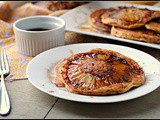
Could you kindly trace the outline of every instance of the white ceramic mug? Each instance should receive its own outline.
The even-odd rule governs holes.
[[[62,19],[58,17],[50,16],[33,16],[31,17],[23,18],[19,20],[16,21],[13,25],[15,37],[17,48],[18,46],[18,51],[22,54],[28,56],[35,56],[40,53],[46,50],[56,47],[64,45],[65,33],[65,21]],[[34,30],[34,31],[29,29],[36,29],[34,28],[41,29],[39,28],[48,29],[46,30],[40,31]]]

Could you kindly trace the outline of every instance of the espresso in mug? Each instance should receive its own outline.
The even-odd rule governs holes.
[[[30,29],[25,29],[28,31],[46,31],[51,29],[41,28],[32,28]]]
[[[29,31],[46,31],[59,28],[61,26],[59,24],[53,23],[46,23],[42,22],[44,23],[35,24],[35,27],[33,24],[32,26],[28,26],[25,28],[24,29],[24,30]]]

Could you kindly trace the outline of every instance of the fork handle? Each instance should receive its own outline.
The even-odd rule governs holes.
[[[2,72],[1,77],[1,104],[0,113],[1,115],[5,115],[9,113],[10,109],[10,102],[8,94],[6,88],[4,80],[4,76]]]

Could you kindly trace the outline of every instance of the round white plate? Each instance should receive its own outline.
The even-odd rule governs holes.
[[[33,58],[28,65],[26,71],[27,76],[29,80],[35,87],[44,92],[50,95],[64,99],[74,101],[90,103],[110,103],[124,101],[129,100],[140,97],[149,93],[156,89],[160,86],[160,62],[156,59],[148,54],[138,50],[132,48],[116,45],[107,44],[93,43],[85,43],[83,44],[75,44],[63,46],[51,49],[40,54]],[[49,81],[47,74],[47,70],[51,67],[52,64],[57,62],[58,61],[71,55],[71,50],[75,53],[85,52],[90,50],[94,48],[100,48],[112,50],[116,51],[133,59],[138,62],[141,67],[142,67],[144,71],[146,76],[146,80],[145,84],[137,88],[131,90],[125,93],[119,95],[99,96],[90,96],[71,93],[65,90],[65,88],[61,88],[57,87]]]

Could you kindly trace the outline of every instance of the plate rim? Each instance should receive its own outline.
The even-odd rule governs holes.
[[[50,49],[39,54],[32,59],[28,64],[26,70],[26,74],[29,81],[32,85],[41,91],[55,97],[63,99],[77,102],[88,103],[112,103],[126,101],[141,97],[150,93],[157,89],[160,85],[160,84],[158,85],[154,88],[151,88],[153,89],[140,95],[135,97],[132,96],[132,97],[126,99],[126,98],[121,100],[111,101],[99,101],[101,102],[97,101],[94,101],[90,100],[92,101],[85,100],[81,101],[74,99],[70,98],[72,99],[64,98],[66,97],[61,97],[52,93],[51,93],[47,91],[41,87],[40,87],[33,82],[28,74],[30,65],[31,65],[33,61],[38,60],[36,59],[40,57],[44,55],[42,54],[47,54],[47,52],[50,52],[55,50],[56,49],[60,49],[64,47],[66,47],[66,48],[71,46],[84,45],[103,45],[108,46],[108,45],[121,47],[136,51],[137,52],[141,52],[142,54],[149,55],[151,58],[156,60],[159,65],[160,65],[160,63],[157,59],[150,55],[140,50],[134,48],[128,47],[122,45],[118,45],[105,43],[80,43],[78,44],[72,44],[58,47]],[[80,94],[70,93],[68,94],[73,94],[78,95]],[[83,96],[89,97],[90,96],[84,95],[80,95]],[[98,96],[93,96],[96,97]],[[51,82],[50,84],[52,84]],[[102,97],[101,95],[100,97]],[[105,97],[104,95],[103,97]]]

